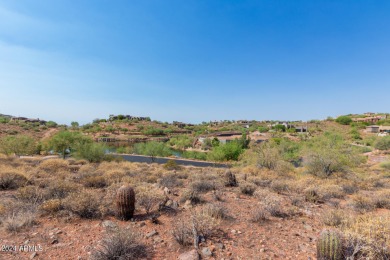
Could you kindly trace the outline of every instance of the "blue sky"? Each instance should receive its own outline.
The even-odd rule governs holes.
[[[155,120],[194,122],[225,119],[270,119],[299,120],[318,119],[349,113],[371,112],[390,112],[390,1],[332,0],[270,0],[266,1],[212,0],[158,0],[115,0],[34,0],[0,0],[0,113],[41,118],[68,124],[72,121],[89,122],[96,118],[107,118],[109,114],[128,114],[138,116],[149,116]]]

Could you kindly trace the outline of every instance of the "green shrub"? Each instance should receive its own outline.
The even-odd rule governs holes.
[[[340,124],[345,125],[350,125],[348,124],[352,123],[352,119],[348,116],[342,116],[338,117],[335,121]]]
[[[355,167],[364,161],[364,157],[360,156],[358,151],[345,142],[341,136],[336,134],[325,133],[325,135],[313,138],[308,142],[304,153],[306,160],[305,164],[308,172],[319,177],[328,177],[336,172],[344,172],[351,167]]]
[[[381,150],[390,150],[390,136],[387,136],[380,138],[376,141],[375,146],[376,149]]]
[[[106,153],[107,147],[102,144],[98,143],[84,143],[77,146],[76,151],[74,155],[77,159],[84,159],[90,162],[100,162],[109,158],[107,157]]]

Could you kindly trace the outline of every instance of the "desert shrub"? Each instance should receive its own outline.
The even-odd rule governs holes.
[[[374,204],[376,208],[383,208],[390,209],[390,191],[383,191],[375,193],[372,199]]]
[[[248,178],[248,182],[254,183],[256,185],[260,187],[269,187],[271,185],[272,181],[272,180],[261,178],[263,177],[251,176]]]
[[[195,191],[200,193],[204,193],[209,191],[214,190],[216,189],[216,185],[213,181],[201,180],[197,180],[190,183],[190,188]]]
[[[287,175],[290,173],[294,171],[294,166],[289,162],[283,161],[279,161],[276,166],[274,170],[280,175],[282,176]]]
[[[316,203],[320,201],[320,197],[318,191],[315,187],[308,187],[308,188],[304,190],[304,193],[305,201],[313,203]]]
[[[386,137],[379,138],[375,143],[375,148],[381,150],[390,150],[390,136],[384,136]]]
[[[164,187],[172,188],[179,187],[183,185],[183,181],[177,178],[179,177],[175,174],[168,174],[164,176],[159,180],[159,184]]]
[[[281,201],[279,198],[272,196],[266,196],[262,201],[265,210],[269,212],[271,216],[278,217],[285,217],[286,215],[286,214],[283,210],[282,206]]]
[[[99,246],[94,249],[91,254],[91,259],[94,260],[122,259],[144,259],[148,257],[148,248],[141,242],[142,236],[133,230],[128,230],[116,229],[114,230],[110,230],[108,234],[101,241]]]
[[[344,193],[349,194],[353,194],[359,191],[359,189],[356,184],[342,184],[341,186],[342,188]]]
[[[241,182],[240,189],[241,193],[245,194],[246,195],[252,196],[256,190],[257,188],[257,186],[251,183],[247,182],[243,182],[242,184]]]
[[[321,215],[321,219],[324,224],[328,226],[337,227],[338,227],[345,223],[346,219],[346,215],[345,214],[342,210],[337,209],[334,209],[326,211]]]
[[[384,162],[380,164],[380,167],[386,170],[390,171],[390,161],[386,162]]]
[[[66,171],[68,170],[69,162],[65,160],[61,159],[49,159],[42,161],[39,165],[39,169],[50,173],[55,173],[61,171]]]
[[[122,182],[123,178],[129,175],[127,173],[125,170],[119,168],[117,169],[111,169],[105,172],[105,176],[107,181],[109,184],[118,183]]]
[[[268,211],[262,206],[258,206],[260,207],[256,207],[252,213],[251,217],[251,221],[257,223],[261,223],[265,222],[268,218]]]
[[[264,200],[266,197],[271,196],[272,192],[270,190],[266,189],[257,189],[253,194],[253,196],[259,200],[260,201]]]
[[[327,184],[329,185],[322,185],[318,187],[318,192],[322,200],[326,200],[334,198],[338,198],[339,199],[344,197],[344,192],[341,186],[335,185]]]
[[[302,198],[297,196],[292,196],[294,197],[290,197],[291,201],[291,205],[295,206],[296,207],[301,207],[305,204],[303,204],[303,200]]]
[[[83,191],[72,193],[63,201],[63,208],[77,215],[82,218],[96,218],[101,216],[100,204],[101,200],[100,196],[96,193],[91,191],[81,190]]]
[[[190,188],[191,189],[185,189],[182,193],[180,197],[180,202],[183,203],[188,200],[192,202],[191,203],[195,204],[204,202],[203,201],[203,199],[198,191],[194,190]]]
[[[224,197],[225,195],[223,191],[219,190],[214,190],[212,194],[213,195],[213,199],[217,201],[224,201]]]
[[[238,186],[238,184],[235,174],[228,170],[224,174],[224,185],[227,187],[234,187]]]
[[[68,181],[51,181],[47,188],[47,193],[48,198],[57,198],[61,199],[67,197],[69,193],[76,192],[79,188],[80,190],[80,186],[78,184]]]
[[[366,196],[359,194],[355,194],[357,195],[353,195],[351,204],[353,208],[357,211],[362,212],[370,211],[374,209],[375,206],[373,200],[369,198]]]
[[[144,185],[145,186],[140,186],[136,188],[136,201],[137,205],[145,209],[146,213],[148,214],[152,211],[157,209],[157,207],[161,204],[166,204],[164,203],[166,200],[166,196],[161,193],[161,191],[154,188],[153,187]]]
[[[174,221],[174,224],[171,232],[176,242],[183,246],[187,246],[195,243],[193,238],[201,236],[205,238],[209,237],[212,234],[215,227],[218,223],[218,220],[215,219],[206,214],[201,210],[200,211],[192,212],[191,216],[184,219],[179,219]]]
[[[355,218],[344,230],[345,235],[346,233],[345,244],[345,257],[351,259],[390,259],[390,214],[378,216],[370,214]]]
[[[39,203],[40,203],[45,200],[47,196],[47,192],[43,189],[36,186],[29,185],[29,186],[22,187],[18,189],[18,192],[17,197],[21,200],[25,202],[34,203],[32,204]]]
[[[290,190],[288,182],[284,180],[275,180],[271,183],[270,187],[274,192],[279,193],[288,192]]]
[[[16,189],[28,183],[28,180],[25,175],[14,170],[6,170],[0,172],[0,190],[5,190]]]
[[[36,214],[34,210],[20,210],[17,212],[13,212],[0,219],[0,221],[5,230],[9,232],[15,233],[32,226],[37,223],[36,222]]]
[[[305,163],[307,171],[311,174],[321,177],[328,177],[337,172],[345,172],[348,168],[356,166],[364,161],[364,157],[360,156],[356,150],[352,146],[345,142],[341,136],[334,134],[327,133],[323,136],[315,137],[308,142],[305,152]]]
[[[53,214],[59,211],[63,208],[62,205],[61,200],[59,199],[50,199],[52,200],[48,200],[42,203],[39,208],[42,212],[49,214]]]
[[[202,214],[206,215],[215,219],[223,219],[227,218],[227,214],[226,210],[223,206],[216,204],[209,203],[202,207]]]
[[[183,219],[179,219],[178,221],[175,221],[171,231],[174,238],[177,243],[182,246],[188,246],[194,243],[192,229],[188,222]]]
[[[181,168],[177,163],[175,160],[169,159],[164,165],[163,167],[168,170],[180,170]]]
[[[102,176],[97,174],[94,174],[85,176],[81,179],[81,183],[82,183],[84,187],[91,188],[103,188],[107,186],[107,184],[106,179]]]
[[[282,158],[281,152],[278,148],[276,143],[272,142],[265,142],[261,144],[260,144],[256,150],[258,158],[257,159],[257,163],[258,167],[263,168],[271,169],[272,170],[276,168],[278,164],[278,162],[283,159]]]

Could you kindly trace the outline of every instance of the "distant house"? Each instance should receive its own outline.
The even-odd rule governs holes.
[[[306,133],[308,131],[308,127],[304,126],[297,126],[299,127],[295,127],[295,131],[298,133]]]
[[[378,121],[387,119],[387,115],[381,115],[377,116],[373,116],[358,118],[352,118],[353,123],[354,122],[358,122],[373,123],[377,123]]]
[[[380,126],[376,125],[370,125],[372,126],[367,126],[366,128],[366,132],[369,133],[379,133]]]
[[[380,126],[379,131],[381,133],[390,133],[390,126]]]
[[[146,121],[150,121],[150,118],[148,117],[140,117],[128,115],[110,115],[108,120],[111,121],[127,119],[130,120]]]
[[[10,121],[13,122],[21,122],[34,123],[38,123],[42,125],[46,124],[47,122],[45,120],[41,120],[38,118],[39,119],[34,119],[23,117],[11,117]]]
[[[194,141],[193,146],[194,147],[200,147],[204,142],[207,138],[210,139],[212,139],[217,138],[221,144],[225,144],[230,142],[236,140],[240,139],[242,137],[242,133],[238,131],[223,131],[221,132],[217,132],[206,135],[200,136]]]
[[[181,122],[175,121],[173,121],[173,125],[174,125],[180,128],[183,128],[188,126],[189,127],[194,126],[193,124],[189,124]]]

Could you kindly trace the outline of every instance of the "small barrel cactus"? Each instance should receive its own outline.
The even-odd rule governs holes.
[[[230,187],[234,187],[238,186],[238,182],[237,182],[235,174],[234,174],[229,170],[228,169],[225,173],[225,186]]]
[[[343,258],[342,247],[342,238],[339,232],[330,230],[325,230],[323,231],[322,231],[320,236],[317,242],[317,259],[320,260],[341,260],[345,258]]]
[[[132,219],[135,208],[135,193],[133,188],[129,186],[123,186],[118,189],[116,197],[117,215],[119,219],[123,220],[127,220]]]

